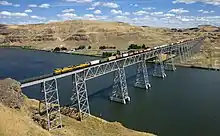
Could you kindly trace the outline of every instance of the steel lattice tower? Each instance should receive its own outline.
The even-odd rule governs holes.
[[[135,83],[135,87],[143,88],[148,89],[151,87],[149,80],[149,78],[147,68],[146,62],[144,59],[142,62],[138,63],[136,77]]]
[[[158,77],[165,78],[166,76],[164,68],[164,65],[162,60],[161,55],[158,55],[156,58],[155,65],[154,69],[153,76]]]
[[[60,109],[59,97],[57,85],[57,81],[55,77],[53,80],[48,81],[44,81],[41,85],[41,92],[45,93],[44,94],[44,102],[46,110],[47,116],[48,125],[48,129],[51,130],[60,127],[62,127],[62,123]]]
[[[113,87],[112,93],[110,97],[110,100],[118,102],[125,104],[130,101],[130,98],[128,94],[128,91],[126,79],[125,70],[123,66],[122,68],[120,68],[114,72],[114,76]]]
[[[76,74],[72,75],[73,83],[73,89],[72,91],[73,93],[71,98],[72,102],[72,107],[76,109],[79,113],[80,120],[81,119],[83,119],[89,116],[90,115],[90,111],[88,97],[86,84],[85,77],[85,71],[80,71],[82,72],[74,73]]]

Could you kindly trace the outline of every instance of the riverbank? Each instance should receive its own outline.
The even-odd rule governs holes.
[[[189,68],[200,69],[209,70],[220,71],[220,68],[218,67],[212,67],[202,66],[189,64],[185,64],[175,63],[175,66],[184,67]]]
[[[136,131],[126,128],[117,122],[108,122],[104,120],[97,117],[91,116],[80,122],[73,118],[67,117],[69,116],[62,115],[63,128],[50,131],[45,130],[32,119],[34,114],[38,111],[38,106],[39,101],[32,99],[30,99],[23,94],[18,82],[14,80],[8,79],[0,80],[0,120],[1,120],[0,127],[0,135],[5,136],[14,136],[16,133],[16,136],[55,136],[59,135],[66,136],[86,136],[90,135],[97,136],[114,136],[118,135],[129,136],[156,136],[145,132],[140,132]]]

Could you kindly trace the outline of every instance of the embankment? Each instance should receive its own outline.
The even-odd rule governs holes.
[[[62,119],[64,127],[62,129],[58,129],[50,131],[44,129],[32,120],[34,110],[35,112],[38,108],[38,100],[32,100],[26,97],[22,92],[20,87],[20,83],[14,80],[10,79],[5,79],[0,81],[0,121],[1,119],[0,126],[0,135],[3,136],[58,136],[56,135],[65,136],[91,136],[89,135],[98,136],[155,136],[155,135],[143,132],[139,132],[125,128],[120,123],[116,122],[108,122],[99,118],[92,116],[80,122],[75,119],[69,117],[62,114]]]

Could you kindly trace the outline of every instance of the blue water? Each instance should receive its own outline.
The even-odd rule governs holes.
[[[129,94],[131,98],[131,102],[129,104],[125,105],[109,101],[108,97],[111,92],[113,77],[112,73],[87,82],[88,93],[90,94],[89,98],[91,113],[95,115],[110,121],[116,121],[120,122],[126,127],[137,130],[151,132],[159,135],[160,136],[218,136],[220,132],[219,125],[220,127],[220,75],[219,71],[211,71],[178,67],[176,72],[167,72],[167,78],[163,79],[152,77],[149,78],[152,85],[151,89],[147,91],[142,89],[138,89],[133,87],[135,71],[136,66],[133,66],[126,69]],[[0,49],[0,78],[12,77],[18,80],[51,72],[53,68],[60,67],[72,64],[76,64],[95,59],[95,57],[80,56],[76,56],[64,54],[58,54],[45,52],[21,50],[22,49]],[[58,80],[60,98],[61,104],[69,104],[70,102],[72,84],[71,77],[68,77]],[[40,86],[37,85],[23,90],[25,94],[31,98],[40,99]]]

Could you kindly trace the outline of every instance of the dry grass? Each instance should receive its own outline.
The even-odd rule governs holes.
[[[92,116],[81,122],[78,121],[74,119],[63,115],[62,118],[63,124],[65,126],[61,129],[53,130],[49,132],[43,129],[30,118],[31,112],[30,108],[31,109],[37,109],[38,105],[38,101],[34,100],[26,99],[25,101],[25,105],[22,109],[18,111],[18,110],[11,109],[0,104],[0,121],[1,119],[0,128],[0,135],[3,136],[155,136],[155,135],[143,132],[139,132],[125,128],[120,123],[114,122],[111,123],[106,121]]]
[[[0,127],[0,135],[3,136],[50,136],[50,134],[45,130],[44,130],[39,126],[32,121],[31,118],[24,113],[20,111],[17,111],[13,109],[11,109],[0,104],[0,122],[1,120]]]

